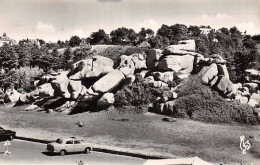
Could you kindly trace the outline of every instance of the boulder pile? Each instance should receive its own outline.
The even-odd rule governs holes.
[[[247,104],[252,107],[257,108],[259,108],[260,102],[260,90],[259,86],[260,82],[260,71],[252,69],[247,69],[246,71],[245,69],[246,75],[246,82],[243,84],[239,83],[235,84],[232,85],[232,91],[228,96],[228,100],[231,101],[237,101],[243,104]]]
[[[36,89],[29,93],[20,94],[14,90],[6,94],[5,99],[18,104],[30,103],[34,102],[35,104],[26,110],[37,109],[38,103],[44,99],[49,99],[46,104],[54,104],[59,103],[57,107],[49,106],[44,106],[47,113],[48,107],[54,111],[70,113],[73,109],[78,108],[86,109],[90,106],[94,106],[102,109],[111,106],[115,101],[114,94],[120,86],[132,84],[138,75],[144,79],[143,83],[155,88],[168,87],[169,90],[164,91],[162,98],[161,96],[153,103],[152,108],[154,112],[171,115],[175,112],[175,101],[178,95],[176,92],[177,87],[172,88],[171,83],[175,80],[185,79],[191,74],[199,74],[202,83],[217,91],[230,101],[237,101],[243,104],[247,104],[253,107],[259,107],[260,99],[259,82],[260,84],[260,72],[255,70],[247,70],[247,82],[244,84],[234,84],[229,80],[229,76],[225,60],[218,54],[212,55],[208,58],[204,58],[204,56],[195,52],[195,40],[179,41],[179,45],[172,45],[167,47],[163,50],[155,49],[148,50],[143,54],[136,53],[129,56],[125,55],[121,55],[119,59],[119,66],[115,69],[113,68],[114,64],[111,59],[101,56],[94,56],[90,59],[87,59],[76,62],[72,67],[70,71],[64,71],[43,76],[38,80],[34,82]]]

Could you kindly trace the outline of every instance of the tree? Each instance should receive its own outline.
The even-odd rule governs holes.
[[[171,39],[170,37],[170,42],[175,41],[185,40],[188,39],[188,29],[186,25],[180,24],[176,24],[172,26],[169,27],[172,29]]]
[[[185,40],[189,38],[188,31],[188,29],[186,25],[180,24],[176,24],[169,27],[169,26],[163,24],[161,27],[161,28],[158,29],[157,34],[163,37],[167,37],[169,40],[170,44],[178,44],[178,41],[183,40]]]
[[[257,51],[256,50],[252,50],[242,49],[244,50],[240,50],[235,53],[234,60],[235,69],[236,73],[239,78],[240,81],[245,82],[245,70],[250,68],[254,65],[254,61],[255,61],[257,55]]]
[[[148,40],[148,41],[151,46],[151,48],[159,49],[163,49],[167,46],[169,45],[169,39],[165,37],[159,36],[161,35],[157,35],[152,37]]]
[[[109,42],[110,39],[108,33],[107,35],[103,29],[99,29],[97,32],[93,32],[90,37],[91,38],[90,41],[91,44],[97,44],[102,43]]]
[[[79,37],[75,35],[76,36],[72,36],[69,41],[69,46],[73,47],[78,46],[80,45],[81,39]]]
[[[51,68],[55,70],[57,70],[61,68],[62,68],[62,64],[60,56],[56,47],[55,50],[54,48],[52,52],[51,53],[52,58],[51,56],[52,60],[53,58],[53,62],[51,64]]]
[[[68,70],[73,62],[73,56],[72,51],[70,47],[69,47],[67,48],[66,49],[62,57],[62,61],[61,59],[62,63],[62,65],[63,69],[67,70],[67,68]]]
[[[133,29],[128,29],[124,27],[120,28],[119,28],[115,30],[111,31],[110,35],[112,39],[112,42],[116,42],[120,43],[125,42],[131,42],[136,39],[136,34]]]
[[[190,26],[188,29],[188,30],[191,34],[192,37],[199,37],[201,33],[201,31],[199,27],[197,26]]]
[[[32,58],[31,51],[31,46],[29,45],[17,45],[16,47],[16,51],[18,54],[18,61],[19,67],[30,66],[31,64],[32,59],[30,58]]]
[[[196,46],[196,52],[197,52],[204,55],[209,55],[210,53],[209,47],[209,43],[208,39],[205,35],[201,35],[200,38],[199,38],[195,40]]]
[[[256,41],[258,42],[256,43],[260,43],[260,35],[255,35],[251,38]]]
[[[30,50],[31,57],[30,66],[34,66],[32,67],[39,66],[40,68],[42,55],[40,48],[35,45],[33,45]]]
[[[0,68],[4,68],[6,70],[11,70],[12,68],[16,68],[18,65],[18,55],[15,51],[14,47],[11,46],[7,44],[5,44],[1,47],[0,48]]]
[[[141,28],[140,32],[138,34],[139,39],[139,43],[140,43],[144,41],[148,40],[154,35],[154,31],[153,30],[148,28],[149,29]]]

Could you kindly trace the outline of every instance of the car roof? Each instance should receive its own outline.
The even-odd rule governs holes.
[[[80,140],[82,139],[78,139],[75,137],[67,137],[63,138],[57,138],[62,140],[64,141],[71,140]]]

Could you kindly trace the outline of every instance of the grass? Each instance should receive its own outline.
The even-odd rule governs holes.
[[[91,113],[84,113],[72,115],[66,115],[61,113],[47,114],[43,112],[35,112],[37,111],[26,112],[20,110],[26,108],[26,106],[12,108],[10,106],[0,106],[0,125],[9,127],[16,131],[19,136],[29,136],[37,138],[53,140],[61,136],[72,136],[83,137],[87,140],[95,144],[105,147],[116,148],[122,150],[152,154],[157,153],[174,157],[186,157],[197,156],[207,161],[219,164],[221,163],[228,164],[243,162],[253,162],[260,159],[259,142],[255,140],[255,135],[259,134],[260,128],[257,126],[208,124],[184,119],[179,119],[175,122],[166,122],[162,120],[165,116],[150,113],[138,114],[121,113],[117,111],[106,111]],[[244,134],[252,145],[247,155],[242,155],[239,146],[239,137]],[[79,127],[75,124],[79,121],[83,121],[84,127]],[[127,120],[113,120],[115,119],[129,119]]]

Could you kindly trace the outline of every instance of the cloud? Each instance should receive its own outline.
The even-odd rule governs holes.
[[[52,24],[44,23],[40,21],[35,25],[35,31],[38,32],[52,32],[56,31],[56,29]]]
[[[103,3],[110,2],[119,2],[123,0],[98,0],[98,1]]]
[[[258,34],[260,31],[253,22],[246,22],[238,24],[236,26],[239,30],[243,32],[246,31],[248,35],[249,34],[253,34],[251,35],[256,34]]]
[[[203,14],[199,16],[195,17],[195,18],[192,22],[193,24],[198,25],[209,25],[213,28],[229,27],[234,26],[234,20],[235,20],[233,16],[223,13],[218,13],[213,15],[207,14]]]
[[[138,22],[136,27],[138,28],[135,30],[139,31],[141,28],[149,28],[155,31],[155,33],[160,26],[156,21],[152,19],[147,19],[149,20],[140,21]]]
[[[86,37],[85,36],[84,32],[80,29],[76,29],[75,31],[74,29],[73,35],[74,35],[78,36],[82,38],[82,37]]]
[[[215,15],[202,14],[199,18],[199,19],[201,22],[212,23],[217,21],[217,23],[229,22],[229,21],[233,19],[233,17],[227,14],[219,13],[218,13]]]

